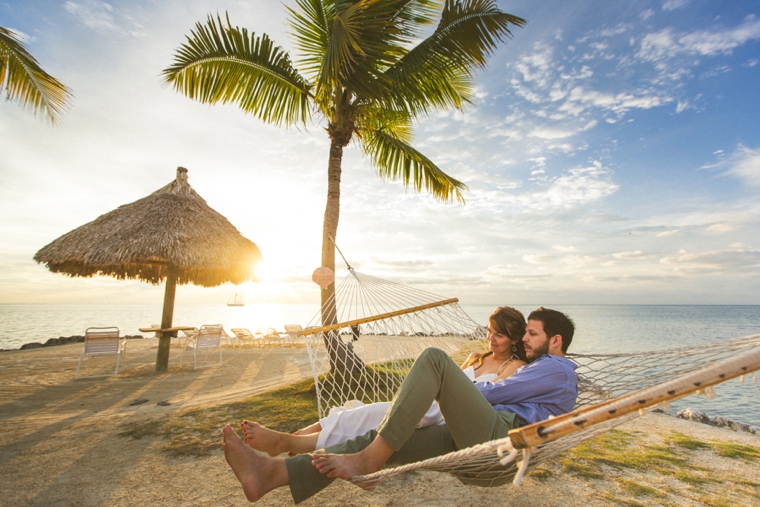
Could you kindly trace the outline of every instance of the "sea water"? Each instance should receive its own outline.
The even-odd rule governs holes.
[[[737,337],[760,334],[760,306],[625,305],[557,305],[551,306],[570,315],[576,323],[576,335],[570,350],[577,353],[610,353],[655,350],[676,347],[695,346]],[[44,342],[49,338],[84,334],[86,328],[92,326],[118,326],[122,335],[144,334],[137,329],[160,323],[161,305],[24,305],[2,304],[0,308],[0,349],[16,349],[27,342]],[[243,307],[229,307],[225,304],[209,305],[176,305],[174,325],[198,326],[205,324],[223,324],[227,331],[234,327],[254,329],[273,327],[281,331],[285,324],[309,325],[318,313],[319,305],[275,304],[248,304]],[[670,409],[671,414],[684,407],[699,408],[712,417],[718,415],[737,421],[760,426],[760,388],[750,380],[742,385],[736,379],[715,387],[717,397],[712,401],[695,395],[675,402]],[[485,325],[496,305],[462,305],[463,309],[478,323]],[[527,316],[537,305],[513,305]]]

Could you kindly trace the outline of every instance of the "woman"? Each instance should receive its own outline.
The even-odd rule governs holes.
[[[318,422],[293,434],[278,432],[264,427],[254,422],[244,421],[241,425],[246,441],[252,448],[266,452],[273,457],[282,453],[297,454],[309,452],[345,441],[363,434],[379,425],[388,409],[390,402],[383,402],[364,405],[355,400],[356,407],[333,409],[329,415]],[[511,376],[519,368],[527,363],[522,339],[525,333],[525,319],[521,312],[511,307],[498,307],[489,318],[488,337],[489,351],[484,353],[473,352],[462,365],[462,370],[476,382],[491,382]],[[433,404],[417,426],[419,428],[445,423],[436,402]]]

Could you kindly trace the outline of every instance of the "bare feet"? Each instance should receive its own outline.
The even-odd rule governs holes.
[[[245,420],[241,425],[244,433],[245,442],[252,448],[266,453],[274,457],[286,452],[290,455],[313,452],[316,448],[319,437],[319,432],[302,435],[295,435],[281,432],[269,429],[257,423]]]
[[[245,442],[252,448],[266,453],[273,457],[291,451],[286,438],[291,435],[269,429],[255,422],[245,420],[241,425],[244,435]]]
[[[307,435],[315,433],[318,433],[322,431],[321,423],[318,420],[317,422],[309,426],[300,429],[293,433],[293,435]]]
[[[288,478],[284,460],[271,458],[259,455],[245,444],[234,431],[229,424],[223,428],[223,447],[226,460],[241,484],[246,497],[250,502],[255,502],[271,490],[288,484]]]
[[[347,480],[355,476],[364,475],[376,472],[382,468],[382,463],[379,467],[374,465],[359,453],[355,454],[314,454],[312,457],[312,464],[317,468],[319,472],[333,478],[339,478]]]

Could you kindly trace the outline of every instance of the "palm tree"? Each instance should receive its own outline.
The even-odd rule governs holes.
[[[21,40],[10,30],[0,26],[0,93],[5,88],[8,100],[16,100],[21,106],[32,110],[35,115],[40,112],[44,113],[54,125],[65,109],[71,97],[71,91],[64,85],[52,76],[46,73],[26,48]]]
[[[300,56],[298,69],[284,50],[274,44],[268,35],[251,33],[211,15],[204,26],[200,22],[175,54],[173,64],[162,72],[166,83],[172,84],[177,91],[206,104],[236,102],[243,111],[280,127],[306,123],[314,112],[325,119],[329,143],[327,200],[323,224],[322,265],[334,270],[340,199],[341,163],[344,149],[353,138],[383,178],[398,180],[420,192],[423,188],[440,200],[464,202],[465,185],[443,172],[438,166],[411,145],[413,121],[433,111],[471,103],[474,72],[485,66],[487,58],[501,41],[512,36],[508,26],[523,26],[525,20],[499,11],[493,0],[296,0],[296,8],[289,8],[290,24]],[[322,325],[336,323],[333,283],[322,294]],[[435,30],[429,28],[438,20]]]

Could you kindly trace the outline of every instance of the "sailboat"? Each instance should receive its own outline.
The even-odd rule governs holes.
[[[227,302],[227,306],[240,307],[245,306],[245,303],[243,301],[243,297],[242,292],[238,292],[237,287],[236,290],[232,300]]]

